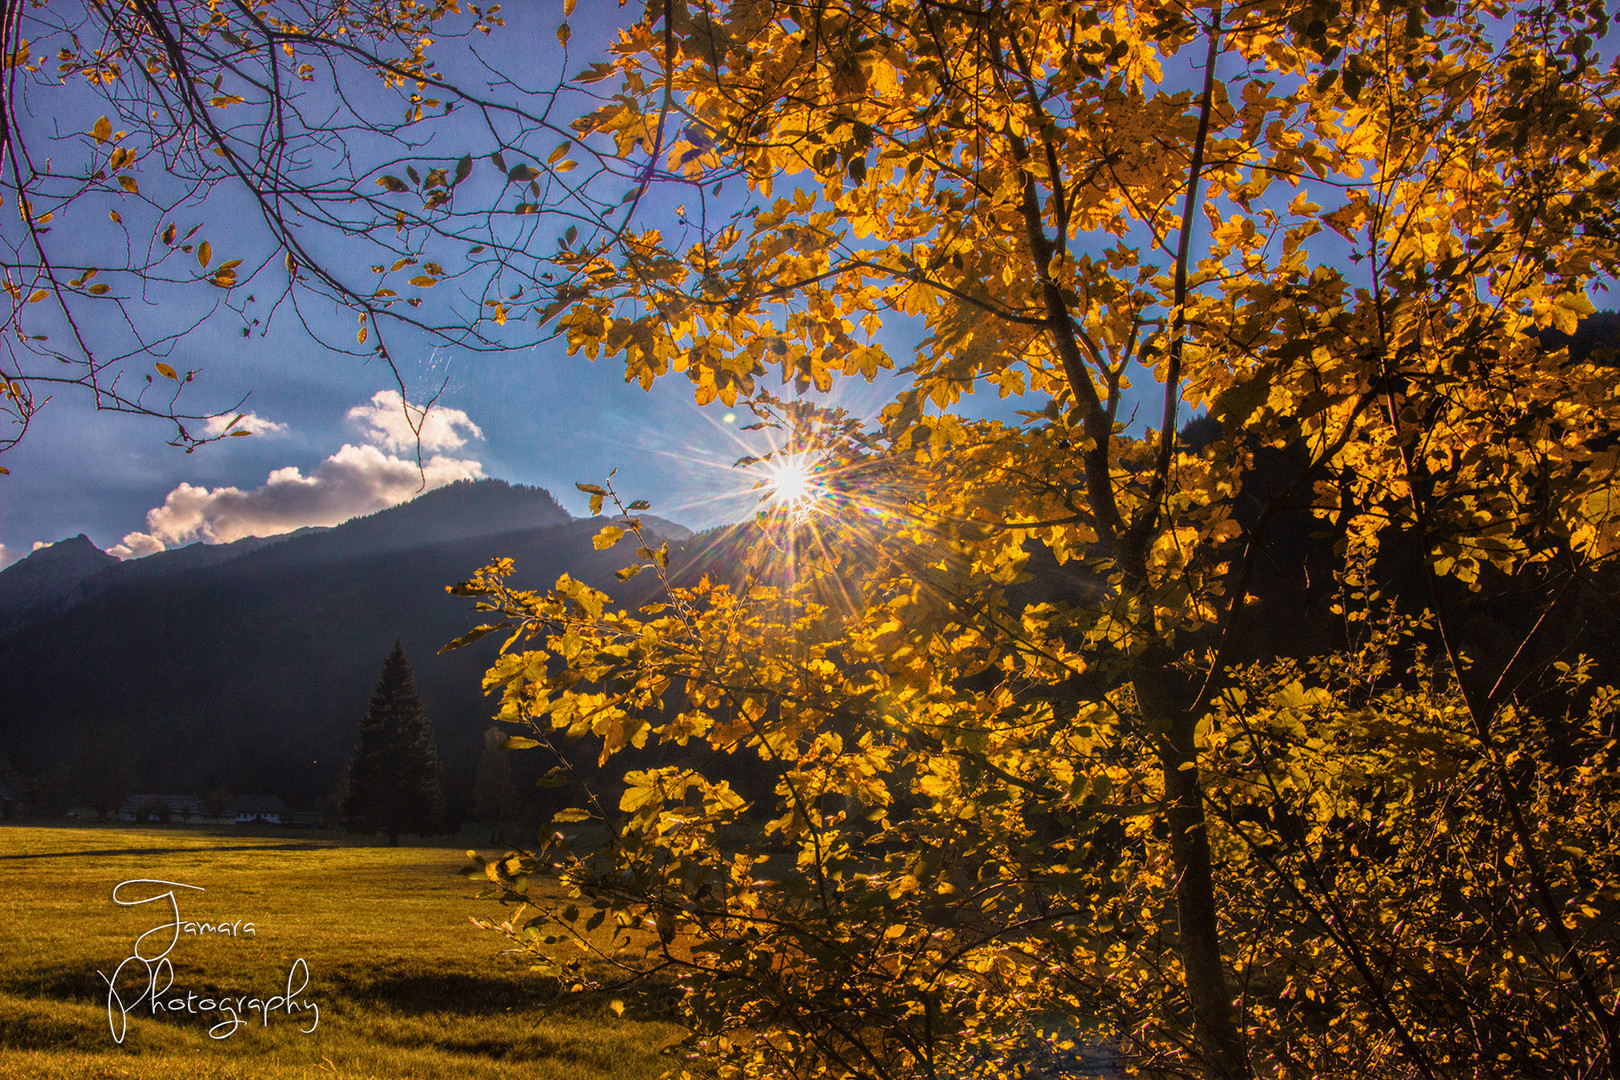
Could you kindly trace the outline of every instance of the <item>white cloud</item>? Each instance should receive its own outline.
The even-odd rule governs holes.
[[[305,475],[294,465],[271,471],[263,485],[248,491],[231,485],[211,489],[183,482],[169,493],[162,505],[147,512],[146,531],[132,531],[108,552],[122,559],[139,557],[193,542],[225,543],[251,536],[272,536],[309,526],[329,526],[409,500],[420,493],[457,480],[483,478],[481,462],[439,453],[463,447],[469,438],[483,438],[481,430],[462,410],[436,407],[425,411],[412,406],[410,420],[420,425],[420,452],[431,455],[417,465],[418,438],[409,425],[401,397],[397,391],[381,391],[346,415],[361,425],[368,445],[345,445]],[[284,433],[288,426],[247,413],[239,426],[265,435]],[[206,429],[211,436],[224,432],[236,414],[209,419]]]
[[[238,430],[244,430],[256,435],[274,435],[285,434],[288,429],[287,425],[266,419],[250,412],[241,415],[241,421],[233,426]],[[203,426],[207,437],[217,437],[223,435],[227,429],[232,427],[232,422],[238,414],[230,413],[208,418]]]
[[[26,553],[10,548],[3,544],[0,544],[0,568],[1,570],[24,557]]]
[[[138,531],[126,534],[121,543],[107,550],[120,559],[139,558],[165,550],[165,544],[155,537]]]
[[[483,433],[464,411],[440,406],[424,410],[414,405],[406,406],[398,391],[380,391],[373,395],[370,403],[352,408],[346,416],[361,425],[368,442],[391,451],[408,451],[414,457],[419,441],[422,453],[461,449],[469,437],[483,439]]]
[[[295,466],[274,470],[261,487],[245,491],[236,487],[207,488],[183,483],[170,492],[163,505],[147,512],[147,532],[132,532],[108,551],[120,558],[132,558],[196,541],[224,543],[250,536],[272,536],[306,526],[329,526],[406,501],[424,491],[461,479],[480,479],[484,474],[481,462],[436,455],[424,461],[420,472],[415,461],[402,459],[377,447],[345,445],[306,476]]]

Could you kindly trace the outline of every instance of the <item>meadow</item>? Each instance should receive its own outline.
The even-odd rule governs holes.
[[[531,972],[500,934],[471,925],[471,916],[500,922],[508,913],[457,872],[469,864],[464,851],[441,848],[355,846],[293,835],[237,835],[178,829],[63,828],[0,826],[0,893],[8,914],[0,923],[0,1070],[6,1077],[75,1080],[398,1078],[629,1080],[656,1077],[675,1064],[666,1052],[681,1030],[660,1018],[656,1000],[603,993],[568,993],[556,980]],[[185,1008],[153,1015],[145,1001],[129,1011],[122,1045],[115,1042],[109,1020],[107,981],[144,931],[173,920],[168,900],[123,907],[113,901],[114,887],[139,878],[198,885],[202,890],[125,886],[124,901],[173,891],[184,931],[169,953],[173,986],[160,1000],[191,999]],[[234,1027],[227,1013],[197,1007],[245,998],[291,998],[303,1011],[261,1008]],[[132,1001],[147,980],[132,962],[116,980],[121,1000]],[[143,954],[154,957],[174,934],[168,929],[144,943]],[[231,927],[192,933],[186,923]]]

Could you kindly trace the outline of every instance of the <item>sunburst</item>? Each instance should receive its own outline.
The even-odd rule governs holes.
[[[764,473],[763,484],[767,490],[770,503],[794,517],[801,518],[815,511],[826,494],[826,489],[818,479],[816,465],[807,456],[795,455],[770,461],[761,468]]]

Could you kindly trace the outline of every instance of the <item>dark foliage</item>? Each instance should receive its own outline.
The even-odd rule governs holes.
[[[385,831],[394,845],[401,834],[430,835],[439,829],[443,816],[438,757],[432,730],[414,683],[414,676],[399,640],[386,660],[369,709],[360,724],[358,744],[350,765],[348,788],[342,807],[345,824],[354,831],[365,834]]]

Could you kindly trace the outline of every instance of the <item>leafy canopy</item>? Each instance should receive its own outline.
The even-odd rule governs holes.
[[[1616,386],[1606,359],[1556,348],[1614,269],[1618,78],[1597,45],[1608,25],[1601,5],[1293,0],[1175,5],[1074,2],[651,2],[602,60],[540,90],[436,68],[427,33],[491,30],[493,7],[240,4],[49,4],[59,62],[117,106],[83,125],[79,161],[52,171],[6,157],[25,228],[10,233],[8,402],[23,420],[54,377],[109,391],[96,342],[38,343],[169,278],[235,298],[249,280],[345,304],[362,354],[416,333],[495,350],[559,334],[573,353],[617,358],[636,384],[683,372],[699,401],[751,402],[815,471],[813,505],[767,511],[761,561],[747,574],[689,578],[644,537],[635,564],[663,577],[665,603],[629,614],[572,580],[547,593],[511,592],[499,562],[464,586],[519,635],[488,676],[521,740],[598,738],[603,762],[633,754],[622,795],[563,816],[608,822],[616,840],[598,852],[517,854],[486,869],[513,896],[555,862],[574,898],[512,928],[555,962],[612,919],[629,976],[674,972],[694,1037],[725,1073],[890,1076],[1085,1071],[1095,1042],[1145,1068],[1212,1075],[1620,1075],[1620,1036],[1610,1007],[1613,695],[1577,657],[1543,665],[1550,625],[1602,583],[1615,547]],[[1301,506],[1332,548],[1327,580],[1287,586],[1292,604],[1330,603],[1333,617],[1275,658],[1249,599],[1274,584],[1275,532]],[[177,212],[220,181],[249,189],[273,243],[252,257],[219,252]],[[888,370],[901,390],[876,423],[761,395],[772,372],[805,395]],[[47,218],[107,201],[117,262],[63,262]],[[985,387],[1030,404],[1022,423],[974,421],[962,395]],[[902,366],[879,332],[904,322],[923,336]],[[1220,422],[1214,442],[1178,441],[1183,421],[1202,410]],[[9,66],[47,76],[46,51],[11,40]],[[1163,399],[1129,428],[1131,382]],[[370,246],[369,275],[324,253]],[[108,401],[179,416],[144,390]],[[1490,634],[1463,611],[1513,607]]]
[[[559,250],[555,262],[580,284],[554,307],[572,350],[622,358],[633,381],[684,371],[701,401],[750,399],[825,493],[810,513],[766,506],[760,562],[729,579],[673,575],[643,540],[638,563],[665,576],[666,600],[632,614],[566,579],[548,594],[510,590],[500,563],[460,587],[528,643],[505,652],[485,681],[525,741],[599,740],[601,761],[630,760],[618,803],[591,801],[557,820],[601,819],[614,839],[591,853],[556,845],[485,867],[507,894],[539,905],[513,932],[567,975],[571,944],[635,977],[672,973],[695,1038],[728,1075],[1002,1075],[1089,1070],[1095,1044],[1149,1068],[1215,1075],[1467,1075],[1500,1067],[1535,1075],[1620,1074],[1620,1044],[1609,1008],[1612,690],[1592,691],[1587,667],[1545,668],[1533,707],[1515,666],[1544,622],[1505,621],[1517,650],[1477,634],[1462,609],[1517,588],[1547,615],[1603,572],[1614,547],[1615,381],[1603,362],[1543,344],[1544,331],[1571,331],[1612,268],[1616,74],[1597,54],[1603,11],[1573,6],[1272,3],[1169,6],[999,2],[988,4],[656,4],[584,78],[614,89],[577,128],[643,165],[632,208],[673,184],[688,196],[675,225],[627,222]],[[1332,608],[1285,660],[1256,645],[1255,589],[1276,586],[1269,529],[1305,507],[1331,543],[1330,582],[1289,586],[1288,603]],[[926,329],[875,431],[831,410],[759,397],[772,369],[805,393],[896,366],[876,332],[901,316]],[[1031,399],[1023,424],[977,421],[960,411],[969,388]],[[1146,434],[1132,434],[1119,411],[1132,379],[1164,388]],[[528,876],[557,863],[572,900],[551,906],[527,890]],[[1214,442],[1178,441],[1178,428],[1200,410],[1220,421]],[[1396,550],[1418,568],[1385,596]],[[749,803],[737,785],[762,774],[775,790]],[[589,935],[611,919],[616,950]]]

